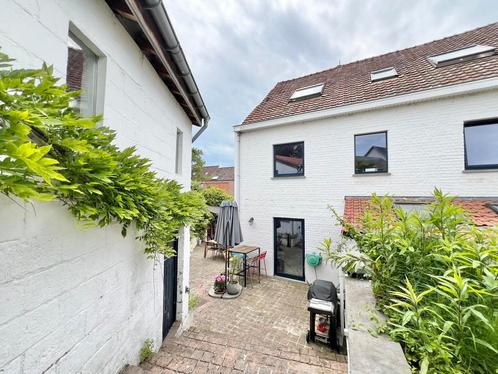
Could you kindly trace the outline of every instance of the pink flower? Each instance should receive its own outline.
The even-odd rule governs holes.
[[[215,279],[216,282],[224,282],[225,280],[225,275],[221,274],[220,274],[216,276]]]

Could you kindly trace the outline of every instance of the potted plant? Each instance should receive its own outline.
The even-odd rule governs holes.
[[[215,277],[214,286],[214,292],[218,294],[221,294],[225,292],[225,276],[224,274],[220,274]]]
[[[237,283],[239,282],[235,279],[236,273],[236,272],[239,268],[241,259],[237,256],[234,256],[230,258],[230,272],[229,281],[227,285],[227,289],[226,290],[229,295],[236,295],[240,292],[241,288],[241,286]]]

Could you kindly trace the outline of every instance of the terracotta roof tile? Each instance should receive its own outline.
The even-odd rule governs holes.
[[[498,76],[498,54],[455,64],[436,68],[426,58],[432,56],[479,44],[498,48],[498,22],[457,35],[410,48],[350,63],[298,78],[277,83],[260,104],[248,115],[242,124],[249,124],[272,119],[321,110],[405,94]],[[321,83],[325,84],[321,96],[290,102],[290,97],[296,89]],[[399,77],[374,82],[370,82],[370,72],[389,67],[395,67]]]
[[[221,167],[218,165],[214,165],[216,166],[207,166],[203,167],[203,173],[207,180],[210,180],[214,178],[216,180],[234,180],[234,167]]]
[[[493,210],[488,206],[491,204],[498,204],[498,197],[494,198],[465,198],[459,197],[454,200],[454,203],[461,206],[469,215],[477,226],[485,227],[486,226],[498,226],[498,213]],[[370,197],[354,197],[346,196],[345,201],[344,214],[343,216],[346,221],[356,226],[360,226],[365,209],[367,208],[370,201]],[[429,203],[433,201],[433,199],[428,197],[392,197],[396,203]]]

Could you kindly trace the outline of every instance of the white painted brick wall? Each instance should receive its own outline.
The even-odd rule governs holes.
[[[240,217],[245,243],[259,245],[269,251],[268,269],[273,273],[273,217],[305,218],[305,244],[307,252],[314,251],[325,237],[338,238],[340,232],[327,208],[329,204],[342,214],[345,195],[370,195],[370,193],[421,196],[430,195],[436,185],[445,192],[462,196],[498,196],[498,171],[487,173],[464,173],[463,121],[498,117],[498,90],[482,93],[374,111],[298,124],[287,125],[244,133],[240,134]],[[354,177],[354,134],[388,130],[389,176],[371,176]],[[305,178],[273,178],[272,157],[272,144],[305,141]],[[330,278],[337,283],[337,277],[329,264],[318,268],[318,278]],[[316,278],[313,270],[306,265],[307,280],[312,281]],[[255,217],[253,225],[248,224],[249,217]]]
[[[157,348],[161,343],[163,279],[162,268],[144,257],[142,244],[135,240],[131,230],[127,238],[122,238],[118,226],[86,229],[79,227],[71,215],[57,202],[20,205],[0,195],[0,373],[38,373],[43,371],[65,373],[115,373],[127,363],[137,363],[139,351],[145,339],[154,338]],[[55,74],[65,80],[68,30],[70,21],[106,55],[104,123],[117,131],[117,144],[122,147],[135,145],[142,155],[150,158],[159,176],[178,180],[186,189],[190,188],[191,125],[187,117],[138,48],[102,0],[43,0],[4,0],[0,14],[0,49],[17,60],[18,67],[39,67],[43,61],[54,66]],[[188,310],[187,296],[183,291],[188,284],[190,239],[188,229],[184,229],[179,242],[178,319],[187,322]],[[181,174],[175,174],[175,149],[177,128],[183,132],[183,166]]]

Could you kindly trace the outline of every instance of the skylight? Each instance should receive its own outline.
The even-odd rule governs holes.
[[[476,45],[474,46],[465,48],[433,56],[428,57],[428,59],[431,63],[437,67],[444,66],[457,63],[476,58],[479,58],[489,56],[495,53],[495,47],[480,45]]]
[[[489,204],[488,207],[492,209],[492,210],[498,214],[498,204]]]
[[[292,100],[296,100],[313,97],[321,95],[324,85],[323,83],[317,85],[305,87],[295,90],[290,99],[292,102]]]
[[[428,215],[428,211],[427,210],[428,208],[426,204],[420,203],[395,203],[394,206],[396,208],[401,208],[405,213],[409,214],[413,213],[417,213],[424,217]]]
[[[398,76],[396,69],[393,67],[392,67],[384,69],[378,70],[371,72],[371,80],[372,82],[386,79]]]

